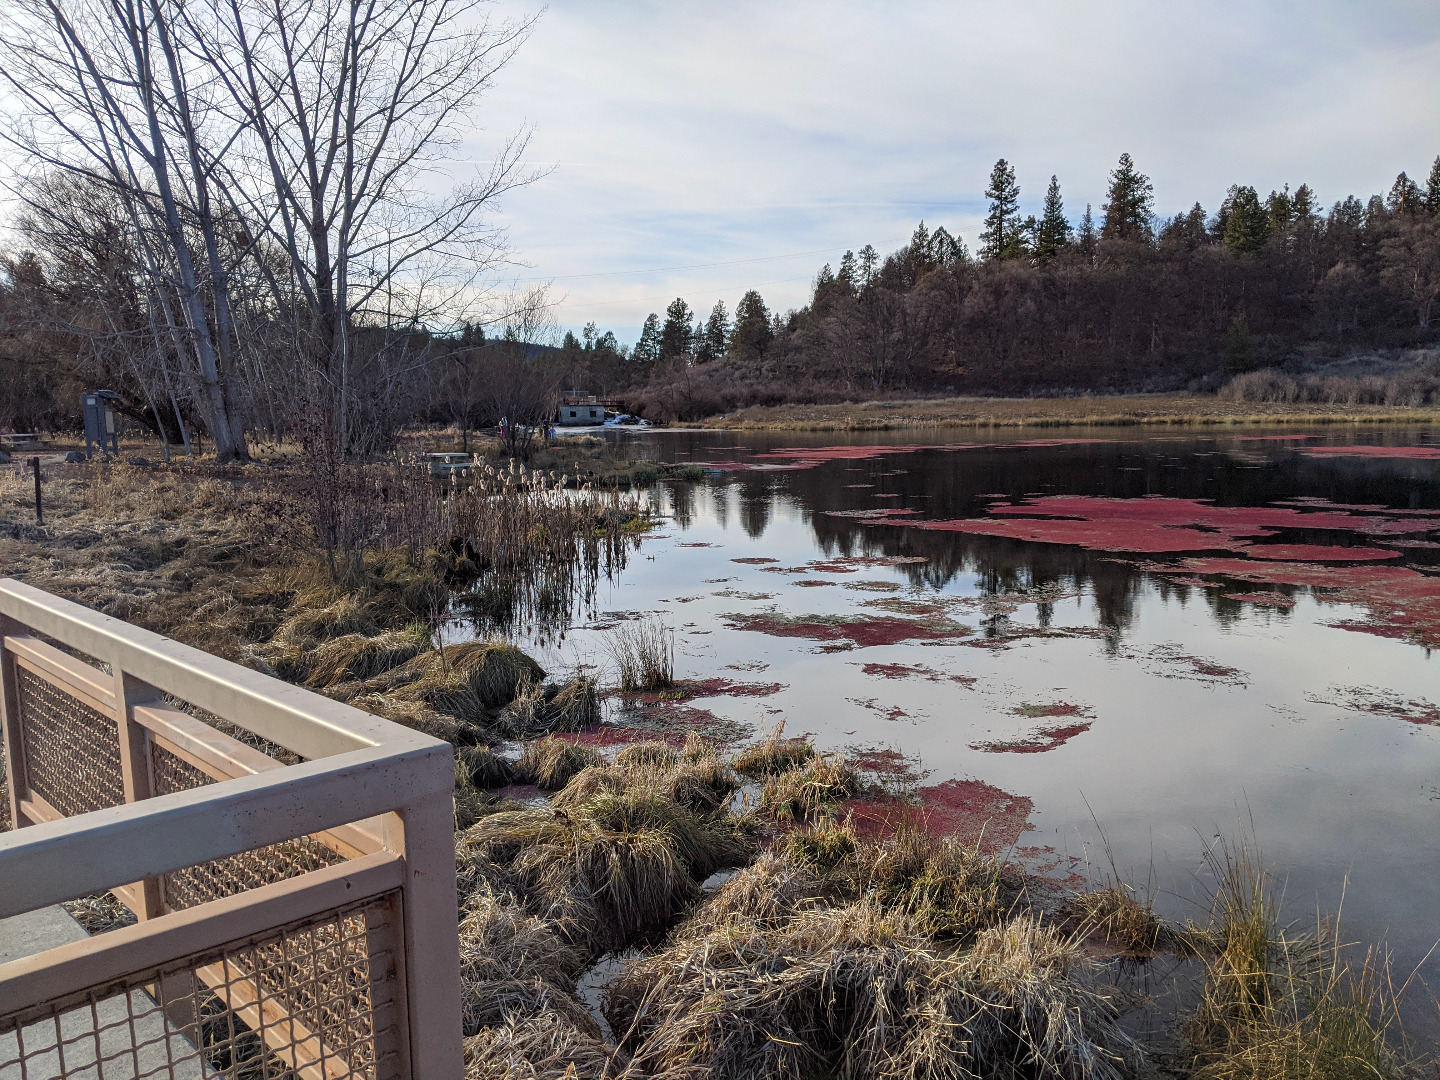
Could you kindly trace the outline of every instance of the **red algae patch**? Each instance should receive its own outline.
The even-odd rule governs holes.
[[[846,760],[858,770],[872,776],[885,787],[891,789],[914,786],[920,782],[922,776],[917,766],[917,760],[892,747],[878,747],[855,747],[847,748]]]
[[[1352,446],[1322,446],[1301,448],[1300,452],[1310,456],[1354,457],[1380,459],[1440,460],[1440,447],[1418,446],[1395,447],[1362,445]]]
[[[818,579],[808,579],[800,579],[793,582],[794,585],[802,587],[815,587],[834,586],[839,583],[836,582]]]
[[[1244,549],[1244,554],[1252,559],[1316,562],[1360,562],[1379,561],[1401,557],[1399,552],[1370,547],[1352,547],[1331,545],[1279,544],[1251,545]]]
[[[1019,739],[974,743],[970,744],[970,749],[988,753],[1016,753],[1027,754],[1047,752],[1063,745],[1076,736],[1089,731],[1093,722],[1086,721],[1080,723],[1042,727]]]
[[[849,818],[860,835],[872,838],[891,836],[898,827],[917,825],[936,835],[955,837],[968,846],[975,846],[991,854],[1016,845],[1022,833],[1034,827],[1027,821],[1035,806],[1030,798],[1011,794],[976,779],[954,780],[917,789],[918,805],[895,798],[853,799],[846,804]]]
[[[1396,718],[1412,724],[1424,726],[1440,726],[1440,706],[1425,699],[1407,699],[1394,692],[1368,686],[1332,687],[1330,698],[1308,695],[1306,699],[1318,704],[1328,704],[1351,711]]]
[[[910,665],[898,663],[872,663],[860,664],[863,673],[869,676],[894,680],[914,678],[921,678],[934,682],[952,682],[968,688],[974,686],[977,680],[974,676],[950,675],[924,665]]]
[[[1224,575],[1239,580],[1271,585],[1303,586],[1322,591],[1327,598],[1368,608],[1368,619],[1330,624],[1342,629],[1362,631],[1384,637],[1403,638],[1428,648],[1440,648],[1440,577],[1399,566],[1358,565],[1330,567],[1298,562],[1263,563],[1231,558],[1195,558],[1184,560],[1176,567],[1150,567],[1151,571]]]
[[[726,614],[722,616],[730,628],[758,632],[771,636],[799,638],[830,643],[825,651],[838,651],[849,648],[896,644],[907,641],[934,641],[964,637],[973,633],[972,628],[943,619],[916,620],[882,616],[856,617],[810,615],[787,616],[771,612],[760,614]]]
[[[1278,529],[1303,529],[1351,532],[1369,536],[1405,535],[1440,527],[1440,518],[1358,515],[1340,511],[1305,511],[1295,507],[1221,507],[1202,500],[1161,497],[1126,499],[1084,496],[1045,496],[1028,498],[1022,504],[993,506],[989,518],[894,522],[906,527],[994,536],[1035,542],[1074,545],[1093,550],[1156,554],[1225,550],[1249,554],[1255,550],[1248,540],[1273,536]]]
[[[768,557],[742,557],[740,558],[732,558],[730,561],[737,564],[754,565],[761,565],[777,563],[781,560]]]

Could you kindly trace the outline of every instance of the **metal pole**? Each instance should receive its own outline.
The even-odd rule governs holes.
[[[41,489],[41,481],[40,460],[38,456],[31,458],[30,463],[34,472],[35,490],[35,508],[37,524],[43,526],[43,511]]]

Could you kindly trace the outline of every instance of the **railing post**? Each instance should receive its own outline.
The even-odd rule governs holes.
[[[153,790],[148,731],[134,720],[132,711],[134,706],[163,701],[162,691],[124,673],[117,658],[110,662],[113,674],[115,694],[115,719],[118,729],[123,784],[125,801],[131,803],[153,797]],[[163,913],[161,882],[158,877],[148,877],[133,886],[138,900],[137,918],[142,921],[157,917]]]
[[[431,793],[386,816],[385,847],[404,856],[403,917],[404,967],[412,1080],[460,1080],[463,1074],[463,1055],[453,809],[453,751],[447,744],[417,763],[417,788]]]
[[[20,624],[8,616],[0,615],[0,734],[3,738],[4,763],[7,771],[8,802],[10,829],[16,829],[30,823],[21,816],[20,800],[27,787],[19,710],[18,689],[14,658],[3,646],[3,636],[8,635],[19,635],[23,629]]]

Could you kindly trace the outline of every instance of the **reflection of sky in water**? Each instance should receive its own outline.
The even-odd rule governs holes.
[[[1296,919],[1339,907],[1343,887],[1348,937],[1389,940],[1404,975],[1440,933],[1440,729],[1345,709],[1337,688],[1365,685],[1408,699],[1440,700],[1440,659],[1409,643],[1324,626],[1366,611],[1298,592],[1293,610],[1277,611],[1218,601],[1219,590],[1186,589],[1103,556],[1068,548],[910,531],[815,515],[813,509],[916,506],[928,517],[974,515],[978,493],[1052,491],[1133,496],[1137,474],[1151,493],[1210,497],[1237,506],[1302,494],[1407,507],[1437,505],[1440,464],[1301,462],[1290,447],[1169,438],[1102,449],[989,452],[981,465],[961,454],[908,454],[787,474],[733,474],[660,498],[671,519],[612,586],[601,586],[599,611],[664,612],[677,633],[678,674],[786,684],[777,695],[699,700],[697,704],[758,729],[782,717],[790,734],[811,733],[824,748],[892,746],[918,758],[931,782],[970,776],[1034,800],[1033,827],[1021,843],[1087,857],[1102,872],[1101,828],[1121,870],[1133,882],[1153,876],[1163,914],[1195,916],[1196,875],[1205,838],[1253,826],[1271,865],[1286,881],[1286,905]],[[932,643],[910,642],[822,653],[819,642],[727,628],[726,614],[885,615],[868,600],[921,597],[954,600],[947,617],[978,629],[986,616],[968,599],[1037,581],[1055,581],[1070,596],[1052,604],[1049,626],[1084,628],[1092,637],[1019,638],[1003,648],[974,648],[976,637]],[[868,566],[854,573],[804,574],[837,584],[818,588],[734,559],[768,557],[789,568],[838,552],[925,550],[927,567]],[[1054,722],[1015,715],[1017,705],[1084,705],[1094,725],[1051,751],[1027,754],[983,752],[972,745],[1021,739]],[[579,628],[544,656],[552,668],[604,662],[603,631]],[[678,444],[696,461],[716,435],[652,435],[644,451],[667,460]],[[976,682],[866,675],[863,663],[918,665]],[[1206,678],[1187,657],[1239,670],[1243,678]],[[1014,625],[1036,626],[1040,608],[1028,602],[1008,616]],[[858,581],[897,583],[894,593],[845,588]],[[742,446],[794,445],[795,436],[766,443],[745,432]],[[725,590],[773,594],[769,600],[714,595]],[[903,497],[879,502],[874,492],[887,483]],[[1440,965],[1432,959],[1424,974],[1440,990]]]

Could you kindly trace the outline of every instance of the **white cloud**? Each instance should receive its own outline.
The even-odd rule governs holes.
[[[678,294],[700,309],[762,281],[772,307],[798,306],[822,257],[607,278],[571,276],[781,255],[875,244],[887,251],[921,219],[957,230],[974,246],[989,168],[1000,155],[1015,163],[1027,205],[1037,204],[1053,171],[1074,214],[1103,199],[1106,174],[1124,150],[1154,179],[1158,211],[1175,212],[1198,200],[1213,210],[1231,182],[1269,189],[1308,181],[1324,200],[1385,190],[1399,169],[1423,173],[1440,148],[1440,8],[1435,4],[1284,3],[808,3],[559,3],[553,4],[487,105],[488,115],[535,123],[534,156],[557,164],[555,173],[505,204],[517,250],[534,266],[526,276],[556,276],[567,326],[593,320],[631,337],[646,313]]]

